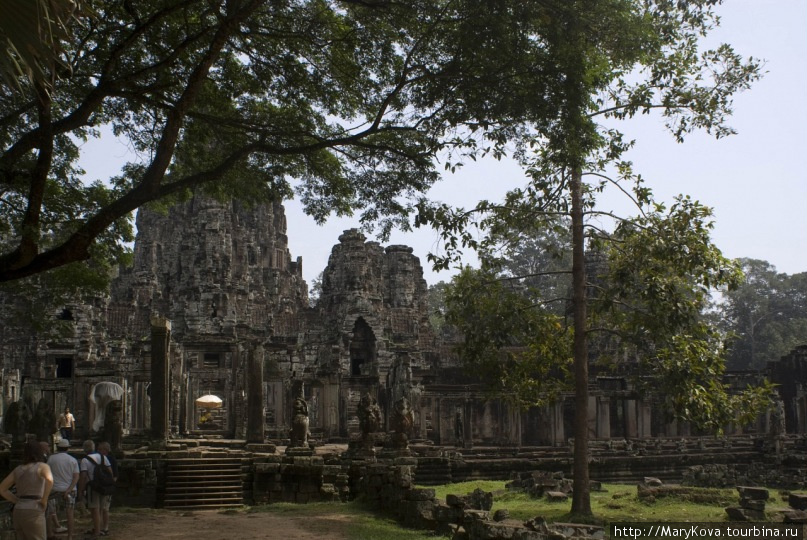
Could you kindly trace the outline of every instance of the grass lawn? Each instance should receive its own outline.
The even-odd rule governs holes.
[[[638,499],[636,485],[603,484],[603,492],[591,492],[592,509],[598,521],[606,523],[631,521],[702,522],[727,521],[725,506],[738,505],[739,497],[737,489],[721,489],[693,488],[694,492],[686,496],[663,497],[649,504]],[[559,502],[549,502],[544,499],[533,499],[523,493],[506,491],[504,481],[476,481],[434,487],[437,498],[444,498],[448,494],[464,495],[477,488],[494,493],[493,511],[507,508],[512,518],[524,520],[540,516],[551,522],[558,521],[573,521],[569,514],[571,501]],[[786,495],[783,499],[778,490],[769,489],[771,498],[767,501],[768,511],[788,507]]]
[[[613,522],[726,522],[725,506],[738,504],[738,492],[734,489],[695,489],[686,495],[665,497],[649,503],[638,500],[636,485],[604,484],[602,492],[592,492],[592,507],[596,517],[595,522],[603,525]],[[350,539],[418,540],[435,539],[429,532],[404,529],[393,520],[383,516],[355,501],[348,503],[315,503],[303,505],[280,503],[237,510],[231,513],[274,513],[294,518],[325,517],[326,526],[311,524],[307,527],[325,534],[330,530]],[[526,494],[506,491],[504,481],[476,481],[432,487],[438,498],[444,500],[447,494],[465,495],[478,488],[495,493],[493,510],[508,509],[511,518],[524,520],[540,516],[551,522],[576,521],[569,514],[571,501],[550,503],[544,499],[532,499]],[[777,490],[771,489],[767,507],[769,511],[788,507],[787,500]]]

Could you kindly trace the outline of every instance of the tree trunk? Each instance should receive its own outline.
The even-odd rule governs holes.
[[[572,172],[571,182],[572,214],[572,242],[573,262],[572,267],[574,326],[574,341],[573,345],[575,390],[575,419],[574,436],[572,513],[580,515],[592,515],[590,495],[588,456],[588,354],[586,328],[587,308],[583,222],[582,171],[578,166]]]

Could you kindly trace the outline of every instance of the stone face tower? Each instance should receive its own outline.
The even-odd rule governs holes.
[[[385,249],[376,242],[369,242],[356,228],[343,232],[332,251],[328,265],[323,273],[322,292],[318,303],[320,336],[319,361],[328,380],[323,387],[324,400],[323,411],[339,409],[338,430],[343,437],[358,430],[356,410],[360,398],[368,392],[378,400],[386,419],[394,401],[404,396],[417,407],[420,390],[417,377],[431,367],[436,347],[434,334],[428,322],[427,287],[419,260],[407,246],[390,246]]]
[[[189,201],[171,208],[166,216],[147,210],[139,211],[137,221],[138,230],[132,270],[118,280],[113,288],[112,298],[118,301],[133,302],[140,308],[170,319],[175,337],[196,336],[238,337],[239,331],[244,337],[265,338],[288,330],[284,315],[307,307],[307,288],[302,278],[301,261],[292,262],[287,243],[285,215],[281,204],[246,207],[236,202],[223,203],[195,196]]]
[[[249,364],[250,355],[255,356],[257,348],[275,341],[296,340],[300,312],[308,308],[307,287],[302,277],[301,260],[292,262],[287,243],[285,214],[281,204],[249,206],[236,202],[220,202],[196,195],[191,200],[173,207],[164,215],[145,209],[138,213],[138,234],[135,247],[133,268],[116,279],[111,296],[112,309],[133,311],[135,322],[158,316],[171,320],[172,328],[170,416],[172,431],[184,433],[200,429],[218,432],[231,436],[243,436],[246,428],[246,382],[250,377],[262,378],[264,363]],[[194,403],[203,394],[215,394],[225,402],[210,418]],[[134,407],[148,401],[145,385],[136,380],[132,399]],[[259,403],[254,414],[263,414]],[[262,394],[263,388],[259,385],[254,390]]]

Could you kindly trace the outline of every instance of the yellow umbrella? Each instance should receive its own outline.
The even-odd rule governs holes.
[[[216,396],[211,394],[207,394],[196,399],[195,402],[198,406],[203,408],[212,409],[218,408],[222,406],[222,399]]]

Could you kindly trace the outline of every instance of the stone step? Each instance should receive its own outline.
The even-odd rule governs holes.
[[[234,507],[243,505],[243,485],[248,476],[245,466],[249,464],[248,458],[222,456],[222,457],[177,458],[167,461],[166,479],[162,499],[162,507],[176,509],[211,508]]]
[[[216,489],[212,489],[210,485],[198,484],[199,485],[185,486],[177,486],[173,485],[166,487],[166,494],[170,493],[174,494],[179,493],[189,493],[198,492],[216,494],[229,493],[227,494],[236,493],[242,493],[242,488],[239,486],[229,486],[225,485],[219,486],[214,486]]]
[[[202,503],[196,504],[190,503],[188,504],[172,504],[169,508],[173,510],[194,510],[211,509],[234,508],[240,508],[244,506],[242,503],[218,503],[210,504]]]

